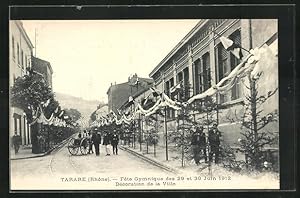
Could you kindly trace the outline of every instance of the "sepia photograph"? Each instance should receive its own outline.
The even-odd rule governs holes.
[[[80,20],[9,20],[9,162],[10,190],[153,190],[280,189],[279,136],[279,118],[278,25],[278,19],[267,19],[215,18],[213,19],[156,19]]]

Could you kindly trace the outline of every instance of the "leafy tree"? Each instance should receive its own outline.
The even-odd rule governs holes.
[[[29,123],[33,122],[33,115],[37,110],[40,105],[41,107],[43,102],[44,104],[48,99],[53,100],[54,96],[51,89],[47,84],[43,76],[36,74],[31,71],[29,75],[25,75],[16,79],[14,83],[13,87],[11,87],[11,103],[13,107],[17,107],[23,109],[27,117]],[[38,132],[41,128],[35,124],[31,126],[32,153],[40,153],[39,148],[37,136]]]
[[[90,118],[92,122],[96,120],[96,112],[97,110],[93,112],[90,116]]]
[[[18,77],[15,81],[13,86],[11,89],[11,102],[12,106],[13,106],[23,109],[26,114],[27,117],[29,122],[33,122],[33,117],[32,113],[37,110],[37,109],[41,104],[46,102],[49,98],[53,100],[54,96],[51,90],[51,89],[46,83],[43,77],[37,74],[29,74],[31,75],[27,75],[20,77]]]
[[[64,109],[65,113],[66,116],[67,114],[69,118],[70,117],[73,122],[75,122],[81,118],[81,114],[77,109],[71,108],[69,109]]]

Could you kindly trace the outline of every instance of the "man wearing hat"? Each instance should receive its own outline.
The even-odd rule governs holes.
[[[106,150],[106,156],[110,156],[110,142],[111,144],[110,133],[109,135],[106,131],[104,134],[103,141],[103,143],[101,143],[105,146]]]
[[[92,141],[94,145],[96,156],[99,156],[100,154],[100,148],[99,146],[101,142],[101,138],[100,131],[97,130],[97,128],[95,128],[95,131],[92,136]]]
[[[119,138],[117,134],[116,135],[116,131],[114,128],[114,132],[111,138],[111,142],[113,149],[113,153],[114,155],[118,155],[118,150],[117,145],[118,147]]]
[[[220,138],[221,135],[219,129],[218,131],[217,125],[218,124],[214,123],[211,130],[209,130],[208,138],[210,147],[209,160],[210,161],[212,161],[213,155],[215,155],[215,163],[218,163],[219,157]]]

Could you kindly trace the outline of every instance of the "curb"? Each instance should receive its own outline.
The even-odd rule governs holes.
[[[177,174],[181,173],[180,172],[180,171],[172,167],[166,165],[151,158],[145,156],[137,152],[125,147],[121,146],[119,148],[128,152],[131,154],[132,154],[137,157],[151,164],[167,171],[170,172]]]
[[[34,158],[43,157],[50,154],[53,151],[60,148],[65,144],[69,141],[68,140],[73,136],[70,136],[70,137],[64,140],[52,148],[47,151],[47,152],[39,154],[32,156],[25,157],[15,158],[10,158],[10,160],[16,160],[29,159]]]

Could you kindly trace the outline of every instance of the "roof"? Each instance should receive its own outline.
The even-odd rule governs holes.
[[[176,52],[187,43],[190,39],[202,26],[208,22],[208,19],[203,19],[199,21],[192,30],[190,30],[186,36],[174,47],[160,63],[150,72],[149,76],[151,77],[161,69],[166,62],[171,59],[173,55],[175,55]]]
[[[126,82],[118,84],[113,84],[108,88],[107,93],[107,95],[110,91],[111,87],[117,86],[116,87],[118,88],[122,86],[126,87],[125,86],[131,87],[129,86],[131,86],[129,82]],[[138,77],[139,81],[145,82],[148,83],[154,83],[154,80],[151,78],[144,78]]]
[[[129,86],[127,87],[131,86],[127,83],[129,82],[125,82],[125,83],[116,84],[112,84],[108,89],[106,93],[108,94],[109,93],[111,88],[114,87],[118,88],[121,87],[125,87]]]
[[[32,59],[33,65],[38,65],[42,67],[48,67],[50,70],[51,74],[53,74],[53,72],[50,62],[46,61],[36,57],[32,56]]]
[[[23,26],[23,23],[21,21],[17,20],[15,21],[17,26],[20,30],[24,37],[26,41],[30,46],[31,48],[35,48],[34,47],[25,30]]]
[[[142,87],[144,88],[139,90],[139,91],[132,95],[133,98],[136,98],[140,95],[147,91],[148,91],[151,86],[147,86],[149,87]],[[128,105],[129,99],[128,99],[125,101],[124,102],[121,106],[121,107],[125,106],[126,108],[127,103]]]

